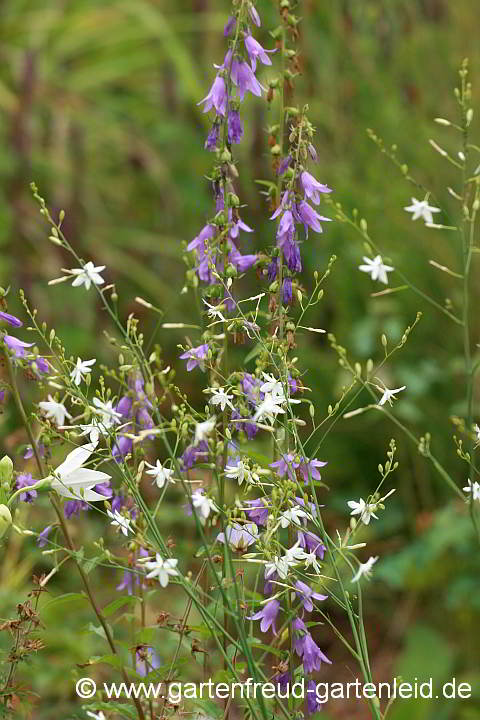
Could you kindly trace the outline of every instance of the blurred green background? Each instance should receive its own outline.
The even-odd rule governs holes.
[[[225,48],[222,32],[229,8],[228,0],[48,0],[6,0],[0,6],[0,284],[12,287],[11,311],[20,311],[14,296],[20,287],[50,326],[52,322],[73,355],[110,357],[101,329],[109,327],[91,292],[80,297],[66,286],[46,287],[71,262],[50,242],[28,187],[33,179],[53,210],[66,210],[65,232],[82,257],[107,266],[107,281],[117,283],[122,315],[136,310],[148,338],[155,323],[132,299],[138,294],[165,310],[165,321],[196,321],[190,297],[179,295],[183,282],[182,243],[190,241],[211,215],[212,199],[206,178],[212,159],[203,147],[208,121],[196,103],[205,96]],[[459,235],[426,229],[403,211],[413,195],[422,200],[421,191],[408,184],[366,136],[366,128],[373,127],[388,145],[397,143],[399,156],[456,219],[457,207],[446,186],[459,187],[459,172],[430,148],[429,137],[456,154],[458,138],[452,132],[431,122],[435,116],[455,118],[454,88],[461,59],[469,56],[476,102],[480,58],[476,2],[464,0],[304,0],[301,12],[302,75],[297,81],[296,100],[310,104],[310,118],[317,128],[318,179],[334,188],[334,197],[350,213],[355,206],[368,221],[370,234],[387,258],[441,305],[449,297],[458,313],[462,286],[428,264],[430,259],[460,271]],[[363,532],[372,553],[383,556],[367,597],[367,622],[376,679],[386,680],[394,673],[447,680],[453,676],[477,685],[472,701],[401,702],[392,711],[391,720],[470,720],[480,717],[480,650],[477,637],[480,614],[479,553],[466,510],[408,440],[378,414],[371,413],[338,424],[322,446],[319,457],[330,461],[323,478],[330,485],[326,513],[329,528],[346,523],[346,500],[366,495],[377,485],[377,464],[384,461],[389,438],[396,438],[400,467],[391,484],[398,489],[382,518]],[[334,222],[321,237],[312,234],[303,248],[306,285],[314,269],[323,270],[333,252],[338,258],[323,301],[308,322],[334,333],[355,360],[381,359],[380,334],[397,341],[420,309],[424,317],[403,351],[389,364],[383,377],[389,387],[409,387],[394,411],[418,435],[431,431],[433,450],[462,488],[466,482],[465,467],[456,456],[450,417],[465,412],[461,333],[458,326],[410,291],[372,299],[376,286],[356,269],[365,253],[359,236],[345,224]],[[47,719],[49,703],[63,719],[76,707],[66,663],[82,662],[92,649],[91,634],[78,638],[72,631],[72,611],[57,609],[58,626],[45,632],[48,646],[34,661],[32,676],[23,667],[21,679],[43,697],[33,717]],[[272,225],[256,179],[272,176],[264,129],[276,120],[266,104],[250,98],[244,103],[246,136],[240,148],[238,194],[246,206],[241,215],[256,231],[243,248],[261,248],[272,242]],[[301,338],[299,353],[320,417],[345,380],[324,337]],[[51,567],[34,547],[14,536],[1,572],[0,616],[7,617],[30,588],[31,573]],[[350,680],[353,671],[328,633],[324,649],[336,662],[323,679]],[[23,438],[11,406],[0,419],[4,451],[11,451]],[[260,0],[263,45],[273,46],[267,31],[277,24],[276,2]],[[339,702],[329,706],[323,717],[363,719],[366,709]],[[175,362],[182,336],[176,332],[159,336],[167,362]],[[472,340],[479,339],[478,282],[473,282]],[[74,572],[61,574],[52,593],[76,589]],[[37,509],[22,509],[35,527],[43,522]],[[194,378],[186,378],[186,390],[203,402]],[[85,517],[73,522],[80,537],[88,530]],[[178,529],[182,522],[179,512],[163,520]],[[182,539],[186,555],[193,550],[194,538]],[[276,71],[262,68],[260,77],[266,82]],[[479,121],[474,116],[472,131],[474,143]],[[75,610],[75,622],[89,621]]]

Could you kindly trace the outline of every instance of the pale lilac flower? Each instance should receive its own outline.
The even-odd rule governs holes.
[[[272,53],[276,52],[276,49],[271,50],[267,50],[261,46],[259,42],[250,34],[247,34],[244,41],[246,49],[250,59],[253,72],[256,72],[257,59],[265,65],[273,65],[267,53]]]
[[[88,716],[94,720],[106,720],[106,718],[103,712],[104,711],[99,711],[98,713],[89,711],[86,711],[87,716]]]
[[[387,402],[392,406],[392,400],[396,399],[395,395],[402,391],[406,389],[405,385],[399,388],[391,390],[387,388],[384,389],[383,394],[381,398],[378,403],[379,406],[383,406]]]
[[[3,320],[12,326],[16,327],[20,327],[23,326],[23,322],[18,318],[6,312],[2,311],[0,311],[0,319]]]
[[[26,343],[13,336],[8,335],[4,335],[3,338],[5,344],[14,355],[18,358],[24,357],[26,353],[26,348],[32,347],[34,343]]]
[[[299,617],[293,621],[294,637],[294,645],[296,653],[302,658],[305,672],[309,673],[320,669],[322,661],[331,664],[331,662],[316,644],[304,623]]]
[[[88,361],[82,361],[78,356],[75,368],[71,371],[70,376],[75,385],[79,386],[80,384],[91,371],[91,367],[96,363],[96,359],[86,360]]]
[[[327,600],[328,596],[315,592],[305,583],[298,579],[295,584],[297,598],[301,599],[304,609],[308,612],[312,612],[313,608],[313,599],[321,601]]]
[[[303,530],[298,532],[297,535],[299,546],[308,552],[308,554],[313,554],[321,560],[323,559],[326,549],[321,538],[312,532]]]
[[[407,212],[412,213],[412,221],[419,219],[420,217],[424,219],[425,224],[433,224],[433,213],[437,213],[442,211],[440,209],[429,205],[426,199],[422,201],[416,200],[418,199],[411,197],[412,205],[408,206],[404,208]]]
[[[277,634],[276,629],[276,620],[280,607],[280,602],[276,599],[272,599],[263,606],[262,609],[251,616],[247,617],[248,620],[261,620],[260,627],[261,632],[266,633],[271,627],[275,636]]]
[[[352,583],[357,582],[364,576],[368,579],[370,577],[374,564],[378,561],[379,557],[375,555],[375,557],[371,556],[365,563],[361,563],[357,572],[353,577],[351,581]]]
[[[100,274],[105,269],[106,265],[100,266],[94,266],[90,260],[81,268],[75,268],[70,270],[70,273],[75,276],[71,286],[78,287],[85,284],[85,290],[89,290],[92,284],[97,285],[104,284],[104,280]]]
[[[180,359],[187,359],[187,364],[186,368],[188,372],[189,372],[198,366],[202,371],[205,371],[205,363],[204,361],[207,356],[208,350],[208,344],[205,343],[199,346],[192,348],[180,355]]]
[[[288,477],[293,481],[295,481],[295,474],[294,470],[299,467],[299,463],[295,461],[295,456],[291,453],[283,454],[279,460],[273,463],[269,464],[269,467],[275,468],[277,473],[280,477],[284,477],[288,471]]]
[[[302,475],[304,480],[304,484],[308,484],[310,480],[309,479],[309,473],[312,480],[321,480],[321,475],[317,468],[322,468],[326,466],[329,462],[322,461],[315,459],[310,460],[307,462],[303,458],[299,465],[299,469]]]
[[[36,483],[38,480],[33,479],[31,473],[22,473],[17,476],[16,481],[16,490],[25,488],[25,492],[21,493],[19,497],[21,501],[25,502],[30,503],[37,497],[37,490],[28,490],[28,487]]]
[[[315,232],[320,233],[324,232],[319,221],[328,222],[332,220],[319,214],[305,201],[301,201],[296,207],[300,220],[304,225],[307,236],[308,234],[308,227],[312,228]]]
[[[269,510],[267,501],[263,498],[259,498],[255,500],[247,500],[244,504],[248,506],[249,509],[246,512],[247,517],[258,525],[265,526],[267,523]]]
[[[249,91],[254,95],[261,96],[262,92],[266,92],[266,89],[260,84],[250,66],[247,62],[239,61],[234,58],[231,69],[231,76],[232,80],[238,89],[240,100],[243,101],[246,92]]]
[[[394,271],[394,267],[384,264],[381,256],[377,255],[374,259],[370,259],[364,255],[363,259],[365,264],[359,266],[360,271],[364,272],[370,275],[372,280],[376,281],[377,280],[385,284],[388,284],[388,278],[387,273]]]
[[[135,656],[135,667],[136,671],[140,676],[145,677],[151,672],[159,668],[162,664],[160,657],[152,647],[148,646],[142,646],[137,648]]]
[[[54,400],[51,395],[48,395],[48,401],[43,401],[39,402],[39,407],[44,411],[46,419],[50,419],[58,426],[63,426],[65,423],[65,418],[71,419],[71,416],[63,404]]]
[[[320,202],[320,193],[329,193],[333,191],[326,185],[319,182],[307,171],[303,171],[300,176],[300,181],[306,196],[311,199],[311,201],[318,205]]]
[[[228,525],[225,530],[225,533],[220,533],[217,537],[217,542],[225,543],[225,537],[226,537],[228,544],[238,552],[245,552],[249,546],[255,543],[258,537],[258,530],[256,525],[252,523],[241,525],[237,522],[232,525]]]
[[[124,516],[117,511],[112,512],[111,510],[107,509],[107,514],[111,519],[111,525],[115,527],[119,527],[124,536],[128,536],[131,531],[130,525],[132,520]]]
[[[210,111],[214,106],[218,114],[225,116],[227,101],[227,89],[225,81],[221,75],[217,75],[209,92],[206,97],[196,105],[204,104],[203,111],[205,113]]]

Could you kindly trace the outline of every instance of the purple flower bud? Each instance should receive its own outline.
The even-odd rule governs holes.
[[[284,256],[287,266],[291,272],[301,272],[302,268],[302,264],[299,245],[295,240],[286,239],[286,240],[283,244],[283,250]]]
[[[48,536],[52,529],[52,526],[46,526],[40,533],[37,538],[36,542],[38,547],[42,548],[47,544],[48,540]]]
[[[111,487],[109,481],[107,481],[102,483],[95,486],[94,490],[98,493],[109,499],[113,496],[113,492]]]
[[[319,670],[321,666],[322,661],[331,664],[331,662],[324,654],[314,641],[311,635],[308,631],[303,621],[299,617],[292,622],[294,633],[294,647],[297,654],[303,659],[304,669],[307,674],[315,670]]]
[[[122,417],[126,418],[130,417],[133,405],[133,399],[128,396],[123,396],[119,401],[115,407],[115,411],[122,415]]]
[[[315,148],[310,142],[308,146],[308,151],[312,160],[315,162],[317,162],[318,158],[318,156]]]
[[[288,156],[284,157],[279,165],[278,169],[277,170],[277,174],[278,176],[282,176],[288,168],[292,162],[292,158],[289,154]]]
[[[307,710],[310,715],[322,710],[322,706],[316,695],[316,684],[314,680],[310,679],[307,683]]]
[[[23,458],[26,459],[30,459],[35,456],[34,455],[34,451],[32,447],[33,446],[28,445],[24,453]],[[43,443],[39,443],[37,446],[37,451],[40,457],[43,458],[45,454],[45,447]]]
[[[125,499],[123,495],[119,494],[118,495],[114,495],[111,501],[112,512],[116,513],[116,511],[120,512],[120,511],[125,505]]]
[[[133,440],[129,438],[124,435],[119,435],[121,436],[117,436],[117,441],[114,445],[112,449],[112,456],[116,462],[122,462],[125,457],[132,451],[133,445]]]
[[[234,109],[230,109],[228,116],[228,142],[231,144],[240,144],[243,134],[243,127],[239,111]]]
[[[1,311],[0,312],[0,319],[3,320],[12,326],[16,327],[20,327],[23,326],[23,322],[19,319],[17,317],[5,312]]]
[[[282,296],[284,304],[291,304],[293,299],[292,286],[292,279],[288,277],[284,279],[283,284]]]
[[[274,281],[276,279],[278,270],[278,262],[277,258],[274,258],[270,263],[268,266],[267,271],[268,279],[270,283]]]
[[[236,24],[236,17],[232,16],[230,16],[224,28],[224,37],[228,37],[231,33]]]
[[[253,22],[259,27],[261,26],[261,22],[260,17],[255,7],[252,3],[250,3],[249,8],[249,12]]]
[[[211,129],[208,135],[204,146],[206,150],[213,151],[217,148],[216,147],[219,135],[219,125],[216,120],[213,124]]]

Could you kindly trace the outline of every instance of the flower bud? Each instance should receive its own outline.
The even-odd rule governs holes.
[[[11,482],[13,474],[13,463],[9,456],[5,455],[0,461],[0,484],[3,486],[7,485],[9,486]]]
[[[2,504],[0,507],[0,538],[3,536],[12,524],[12,517],[9,509],[6,505]]]

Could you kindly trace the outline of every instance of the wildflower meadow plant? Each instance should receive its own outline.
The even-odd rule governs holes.
[[[408,387],[386,388],[378,372],[405,345],[421,314],[392,349],[384,335],[380,361],[353,362],[334,336],[308,318],[321,315],[322,301],[335,256],[311,278],[303,276],[302,248],[320,243],[334,222],[350,225],[363,237],[365,257],[359,252],[359,269],[393,293],[390,281],[397,275],[410,286],[391,259],[385,258],[368,234],[366,221],[348,215],[337,201],[315,147],[315,128],[306,105],[294,103],[301,7],[284,0],[278,2],[278,26],[271,30],[272,47],[263,47],[255,36],[262,20],[261,3],[234,0],[224,29],[225,53],[213,67],[211,87],[199,104],[211,121],[204,148],[211,156],[212,212],[185,248],[186,273],[183,288],[199,309],[198,325],[191,327],[174,317],[162,323],[163,333],[181,333],[177,363],[203,388],[205,406],[197,408],[175,380],[175,369],[164,364],[159,347],[146,341],[136,316],[120,317],[116,281],[108,267],[80,258],[63,230],[64,212],[55,217],[34,183],[33,196],[49,228],[49,240],[71,258],[72,267],[50,282],[52,295],[61,281],[70,283],[70,293],[95,293],[112,326],[107,335],[116,361],[112,366],[101,365],[92,350],[87,358],[74,357],[53,328],[48,329],[22,292],[23,320],[8,313],[6,292],[1,299],[2,347],[8,373],[4,389],[22,419],[30,452],[24,465],[5,457],[0,463],[0,532],[33,535],[53,568],[37,583],[37,597],[68,560],[77,566],[79,586],[88,600],[106,650],[103,656],[84,659],[89,668],[103,662],[126,682],[145,677],[167,684],[189,678],[188,657],[198,658],[191,679],[216,677],[230,683],[274,681],[276,697],[243,697],[232,701],[252,718],[295,717],[316,712],[323,705],[314,693],[297,698],[283,691],[299,680],[312,689],[332,660],[324,649],[340,642],[348,650],[365,684],[374,681],[363,619],[362,588],[380,561],[364,540],[363,528],[378,519],[393,491],[396,445],[392,439],[370,497],[349,500],[338,530],[327,530],[321,512],[331,501],[327,489],[330,466],[327,436],[340,421],[370,412],[383,413],[431,461],[438,472],[470,506],[474,522],[480,493],[473,453],[480,434],[474,425],[472,382],[475,371],[470,344],[468,290],[475,218],[479,205],[479,170],[470,171],[468,131],[471,115],[465,66],[458,96],[462,124],[442,121],[459,133],[463,147],[457,157],[441,153],[462,176],[462,189],[451,191],[460,204],[463,271],[449,273],[464,284],[463,309],[438,307],[464,334],[467,413],[457,420],[457,450],[470,475],[458,486],[434,456],[428,434],[417,440],[395,415],[395,406],[408,392]],[[272,175],[260,181],[271,231],[260,239],[242,217],[246,209],[237,190],[242,171],[235,149],[249,134],[241,112],[246,99],[269,106],[268,138]],[[324,336],[351,379],[324,414],[309,399],[308,370],[295,353],[299,336],[308,333]],[[98,695],[82,705],[88,717],[173,717],[179,706],[168,696],[154,700],[136,697],[114,708]],[[162,509],[169,495],[182,507],[195,538],[194,552],[178,553],[179,540],[163,532]],[[431,192],[422,200],[406,197],[405,210],[427,225],[426,232],[449,231]],[[72,528],[80,512],[98,516],[103,531],[92,543],[79,546]],[[161,609],[157,622],[175,641],[171,657],[152,641],[147,622],[149,608]],[[109,570],[113,603],[102,610],[93,578],[99,567]],[[22,521],[22,503],[35,503],[47,495],[42,525],[27,528]],[[14,693],[19,653],[12,653],[2,691],[6,705]],[[39,392],[33,407],[24,406],[22,376],[34,378]],[[129,607],[129,641],[111,613]],[[365,711],[377,720],[385,717],[379,698],[369,697]],[[217,716],[227,718],[233,706],[230,700],[216,702]],[[255,275],[259,292],[245,295],[245,275]],[[206,707],[196,700],[183,700],[182,709],[198,712]],[[148,299],[137,298],[137,304],[153,314],[161,313]],[[175,617],[165,610],[167,593],[175,596]],[[358,404],[361,391],[372,398],[367,406]],[[347,623],[335,623],[339,613]]]

